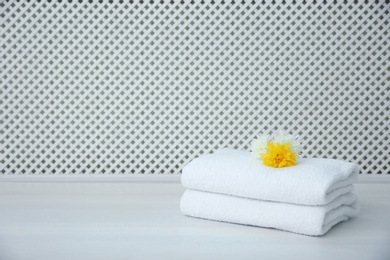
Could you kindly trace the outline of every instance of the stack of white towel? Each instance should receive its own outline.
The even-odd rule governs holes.
[[[181,210],[184,215],[219,221],[279,229],[302,234],[316,236],[325,234],[332,226],[357,214],[359,209],[357,198],[352,192],[359,170],[356,164],[334,159],[298,159],[297,165],[283,168],[274,168],[263,165],[261,161],[254,159],[250,153],[231,149],[222,149],[212,154],[204,155],[195,159],[183,168],[181,182],[187,188],[181,200]]]

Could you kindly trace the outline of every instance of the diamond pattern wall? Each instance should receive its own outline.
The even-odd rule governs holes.
[[[1,174],[179,174],[183,166],[196,156],[224,147],[232,147],[248,150],[252,139],[258,134],[283,129],[302,136],[305,156],[335,158],[358,162],[363,174],[388,174],[390,165],[389,130],[389,104],[390,28],[389,1],[223,1],[64,1],[2,1],[0,5],[1,19],[0,103],[1,131]]]

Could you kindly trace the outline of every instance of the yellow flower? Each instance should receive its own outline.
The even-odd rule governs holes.
[[[259,155],[261,156],[264,165],[273,167],[278,168],[286,167],[296,165],[296,160],[298,157],[295,152],[293,152],[290,148],[291,144],[289,143],[282,143],[284,144],[278,143],[268,142],[267,147],[267,153],[263,153]]]
[[[280,131],[272,135],[263,134],[259,135],[256,139],[252,141],[252,153],[253,157],[257,160],[261,160],[264,165],[277,168],[292,166],[297,164],[297,158],[301,151],[301,147],[297,137]]]

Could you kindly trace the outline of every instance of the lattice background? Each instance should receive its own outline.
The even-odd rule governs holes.
[[[248,149],[251,140],[259,133],[282,129],[301,135],[307,156],[335,158],[359,162],[363,173],[388,174],[390,161],[389,134],[389,75],[390,57],[389,22],[389,1],[306,1],[214,1],[163,1],[2,1],[1,9],[1,174],[177,174],[193,157],[224,147]]]

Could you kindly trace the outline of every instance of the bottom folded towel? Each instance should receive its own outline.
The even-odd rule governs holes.
[[[354,194],[348,193],[340,196],[328,204],[320,206],[308,206],[250,199],[220,194],[193,190],[186,190],[182,197],[180,206],[183,214],[188,216],[218,221],[255,226],[272,228],[308,235],[317,236],[325,234],[332,226],[357,214],[359,210],[357,198]]]

